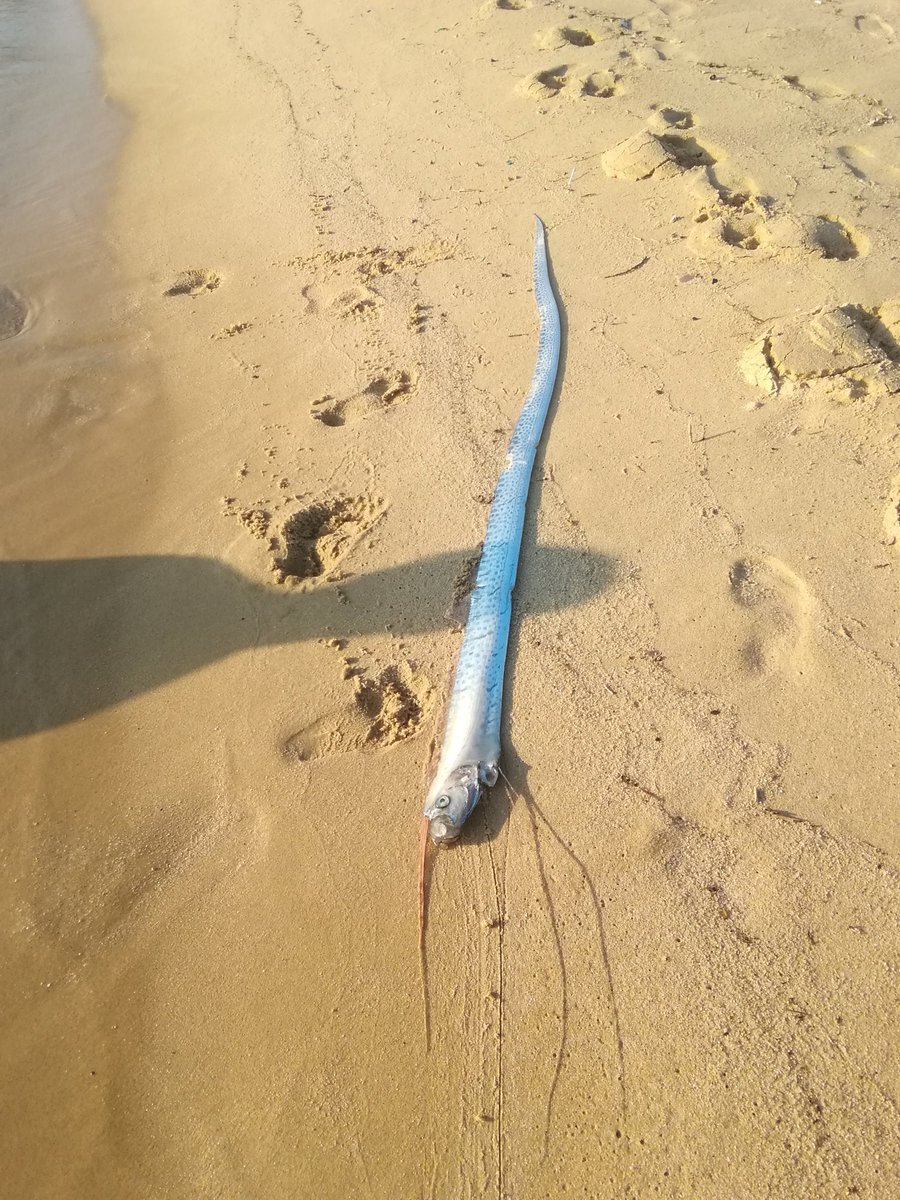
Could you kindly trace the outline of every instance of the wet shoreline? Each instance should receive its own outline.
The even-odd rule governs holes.
[[[0,496],[6,512],[1,547],[6,558],[92,554],[106,542],[104,519],[117,475],[132,472],[142,438],[150,438],[163,408],[157,402],[151,427],[144,420],[159,391],[135,299],[119,268],[116,246],[109,235],[107,218],[128,123],[124,111],[105,94],[97,32],[81,0],[39,0],[36,5],[0,0],[0,101],[9,118],[0,134],[0,158],[7,166],[0,198],[0,374],[3,384],[0,406]],[[120,514],[129,507],[129,498],[118,498]]]
[[[23,287],[95,261],[102,243],[99,226],[126,125],[124,114],[104,96],[100,72],[99,47],[95,30],[80,0],[44,0],[27,5],[18,0],[0,0],[0,102],[6,118],[0,135],[0,159],[5,163],[0,197],[0,282]]]

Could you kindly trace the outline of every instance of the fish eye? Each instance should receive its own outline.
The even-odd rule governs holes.
[[[451,802],[451,797],[445,794],[438,797],[435,802],[435,807],[442,809],[447,808]]]

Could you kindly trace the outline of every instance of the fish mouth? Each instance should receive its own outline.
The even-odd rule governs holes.
[[[454,843],[460,836],[461,828],[445,816],[440,815],[430,819],[429,825],[431,841],[439,845]]]

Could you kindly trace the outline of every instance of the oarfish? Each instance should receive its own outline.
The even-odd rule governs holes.
[[[420,890],[420,924],[424,919],[424,854],[428,833],[435,844],[453,843],[484,792],[496,783],[499,771],[502,696],[511,614],[511,594],[516,581],[527,499],[535,455],[555,385],[561,342],[559,309],[550,283],[544,225],[536,216],[533,264],[534,293],[539,315],[538,353],[531,386],[509,443],[505,466],[500,476],[489,512],[487,528],[451,693],[438,766],[424,806],[421,835]]]

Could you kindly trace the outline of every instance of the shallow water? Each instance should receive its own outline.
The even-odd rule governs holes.
[[[0,103],[5,119],[0,126],[0,473],[0,550],[6,558],[91,554],[103,535],[99,519],[84,519],[90,508],[107,510],[110,482],[133,469],[140,426],[157,391],[154,374],[134,306],[105,229],[106,208],[127,123],[124,114],[104,95],[97,36],[80,0],[0,0]]]
[[[5,116],[0,128],[0,263],[4,272],[0,284],[17,285],[63,267],[76,257],[83,262],[97,250],[98,218],[115,153],[124,128],[123,116],[104,98],[98,75],[98,50],[94,32],[78,0],[0,0],[0,110]]]

